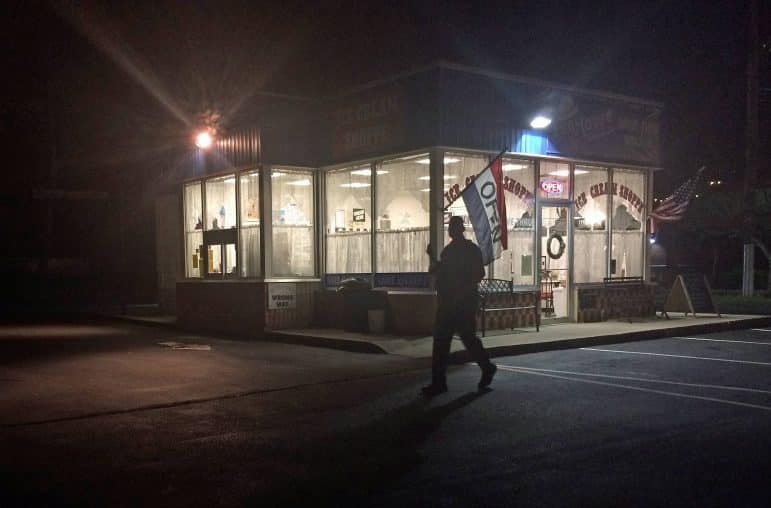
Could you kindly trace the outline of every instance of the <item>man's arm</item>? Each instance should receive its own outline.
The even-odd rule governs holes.
[[[430,259],[428,272],[431,274],[435,274],[439,269],[441,263],[435,257],[432,245],[429,243],[426,249],[426,253]]]

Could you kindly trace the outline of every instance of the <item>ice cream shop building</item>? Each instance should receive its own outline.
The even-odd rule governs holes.
[[[626,96],[580,89],[446,63],[438,64],[371,83],[330,98],[306,98],[263,94],[250,117],[215,134],[210,146],[193,147],[175,192],[158,201],[158,270],[162,304],[174,308],[181,326],[258,336],[273,329],[315,327],[358,328],[362,311],[379,310],[380,322],[363,324],[386,332],[422,335],[430,333],[434,300],[426,246],[447,243],[446,222],[449,215],[469,216],[459,192],[501,151],[509,249],[487,267],[490,310],[479,315],[486,328],[532,327],[539,321],[554,319],[581,322],[653,313],[653,292],[648,281],[648,226],[653,176],[659,165],[660,103]],[[466,235],[475,240],[471,226]]]

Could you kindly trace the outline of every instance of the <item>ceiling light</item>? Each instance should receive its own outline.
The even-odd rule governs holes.
[[[456,179],[457,177],[453,175],[444,175],[444,180]],[[417,178],[419,179],[417,180],[426,180],[424,181],[430,180],[430,176],[422,176]]]
[[[558,170],[552,171],[546,174],[552,176],[565,177],[569,176],[569,170],[567,169],[562,169]],[[588,173],[588,171],[579,169],[575,169],[575,175],[579,175]]]
[[[311,186],[312,184],[310,180],[311,179],[301,179],[303,180],[299,180],[288,182],[287,183],[288,185],[301,186]]]
[[[285,176],[287,174],[278,171],[274,171],[271,175],[272,178],[277,178]]]
[[[534,118],[530,121],[530,126],[535,129],[542,129],[547,127],[551,124],[552,120],[550,118],[543,116],[539,115]]]
[[[365,176],[371,176],[371,169],[367,168],[366,169],[362,169],[356,170],[351,171],[350,174],[354,175]],[[389,171],[377,169],[379,170],[376,170],[376,175],[381,175],[389,173]]]
[[[528,167],[528,165],[526,164],[522,164],[506,163],[508,164],[503,164],[502,167],[503,171],[516,171],[524,169]]]
[[[370,187],[371,185],[370,183],[358,182],[353,182],[349,183],[345,183],[341,184],[341,187],[348,188],[359,188]]]
[[[445,157],[444,160],[444,164],[450,164],[459,162],[458,158],[449,157]],[[416,161],[417,163],[422,164],[429,164],[431,159],[427,158],[423,158],[425,159],[420,159]]]

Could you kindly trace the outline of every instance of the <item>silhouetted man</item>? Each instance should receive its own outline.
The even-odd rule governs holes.
[[[438,306],[434,330],[432,364],[432,379],[431,384],[422,388],[422,394],[430,397],[447,391],[446,374],[452,336],[457,331],[465,347],[483,371],[478,387],[482,389],[489,386],[497,369],[490,361],[489,357],[476,333],[476,315],[478,307],[478,284],[484,275],[481,252],[478,246],[464,238],[464,227],[462,219],[456,215],[449,220],[448,232],[452,241],[443,249],[438,263],[432,263],[430,271],[436,275],[436,286],[438,298]],[[431,246],[427,250],[431,256]]]

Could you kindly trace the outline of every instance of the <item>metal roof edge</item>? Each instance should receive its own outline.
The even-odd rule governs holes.
[[[599,96],[611,99],[621,100],[664,108],[663,102],[623,94],[573,86],[554,82],[496,71],[452,62],[445,60],[437,60],[430,63],[416,68],[362,84],[342,91],[336,94],[325,96],[319,100],[325,101],[340,98],[393,82],[434,69],[447,69],[497,79],[538,86],[558,89],[583,94]]]

